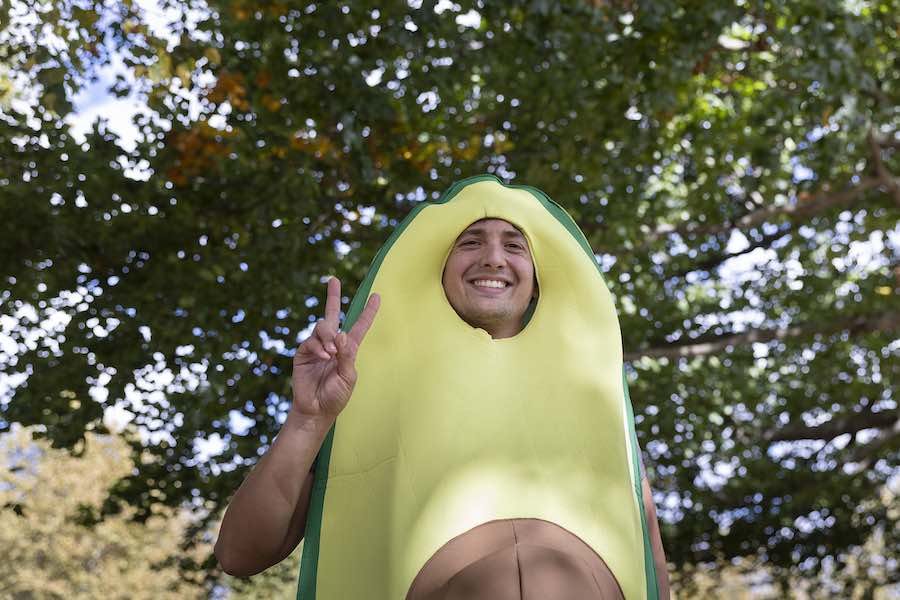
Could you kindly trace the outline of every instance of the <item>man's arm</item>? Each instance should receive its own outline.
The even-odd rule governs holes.
[[[645,475],[642,479],[642,492],[643,500],[648,527],[657,578],[660,600],[668,600],[670,596],[669,584],[667,570],[667,565],[654,503],[650,486]]]
[[[360,345],[373,322],[381,298],[376,294],[372,295],[349,332],[339,332],[340,298],[340,281],[332,277],[328,283],[324,320],[320,321],[309,336],[298,348],[293,358],[292,383],[293,401],[286,420],[273,444],[252,470],[233,497],[225,513],[215,548],[216,556],[225,571],[232,575],[249,576],[260,572],[284,559],[296,547],[303,535],[313,482],[312,465],[324,439],[339,414],[348,403],[357,379],[355,360]]]
[[[331,423],[325,421],[313,421],[291,411],[273,444],[252,470],[233,497],[226,511],[215,547],[215,555],[226,573],[236,576],[249,576],[260,572],[279,562],[289,555],[302,539],[313,481],[312,464]]]

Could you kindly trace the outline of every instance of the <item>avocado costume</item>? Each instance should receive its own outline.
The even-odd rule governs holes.
[[[656,579],[643,505],[632,411],[623,369],[621,335],[613,302],[588,243],[568,214],[538,189],[505,185],[493,176],[477,176],[454,184],[438,201],[419,204],[382,246],[351,304],[343,329],[349,330],[373,291],[382,295],[382,306],[357,355],[358,380],[353,395],[320,449],[307,520],[298,594],[300,600],[401,600],[424,563],[449,540],[487,521],[512,518],[538,518],[557,524],[586,541],[608,565],[628,599],[657,599]],[[453,241],[472,222],[486,218],[504,219],[523,231],[532,252],[540,295],[532,315],[518,336],[497,340],[461,320],[445,297],[440,278]]]

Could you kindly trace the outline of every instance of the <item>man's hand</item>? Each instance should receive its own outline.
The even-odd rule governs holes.
[[[348,403],[357,379],[355,364],[358,349],[373,322],[380,303],[379,294],[372,294],[350,332],[339,332],[339,323],[341,288],[339,280],[334,276],[328,281],[324,320],[319,321],[310,336],[299,347],[294,356],[292,377],[293,397],[292,409],[306,420],[332,422]]]

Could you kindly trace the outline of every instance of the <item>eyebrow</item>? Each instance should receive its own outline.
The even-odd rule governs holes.
[[[506,230],[501,233],[501,236],[508,239],[511,238],[526,240],[524,236],[519,230]],[[482,236],[485,235],[485,230],[477,227],[464,230],[458,237],[458,239],[468,235]]]

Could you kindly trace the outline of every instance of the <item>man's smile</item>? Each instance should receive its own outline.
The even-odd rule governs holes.
[[[493,296],[504,293],[508,288],[513,287],[511,283],[503,280],[490,278],[479,278],[469,282],[469,284],[479,292]]]

